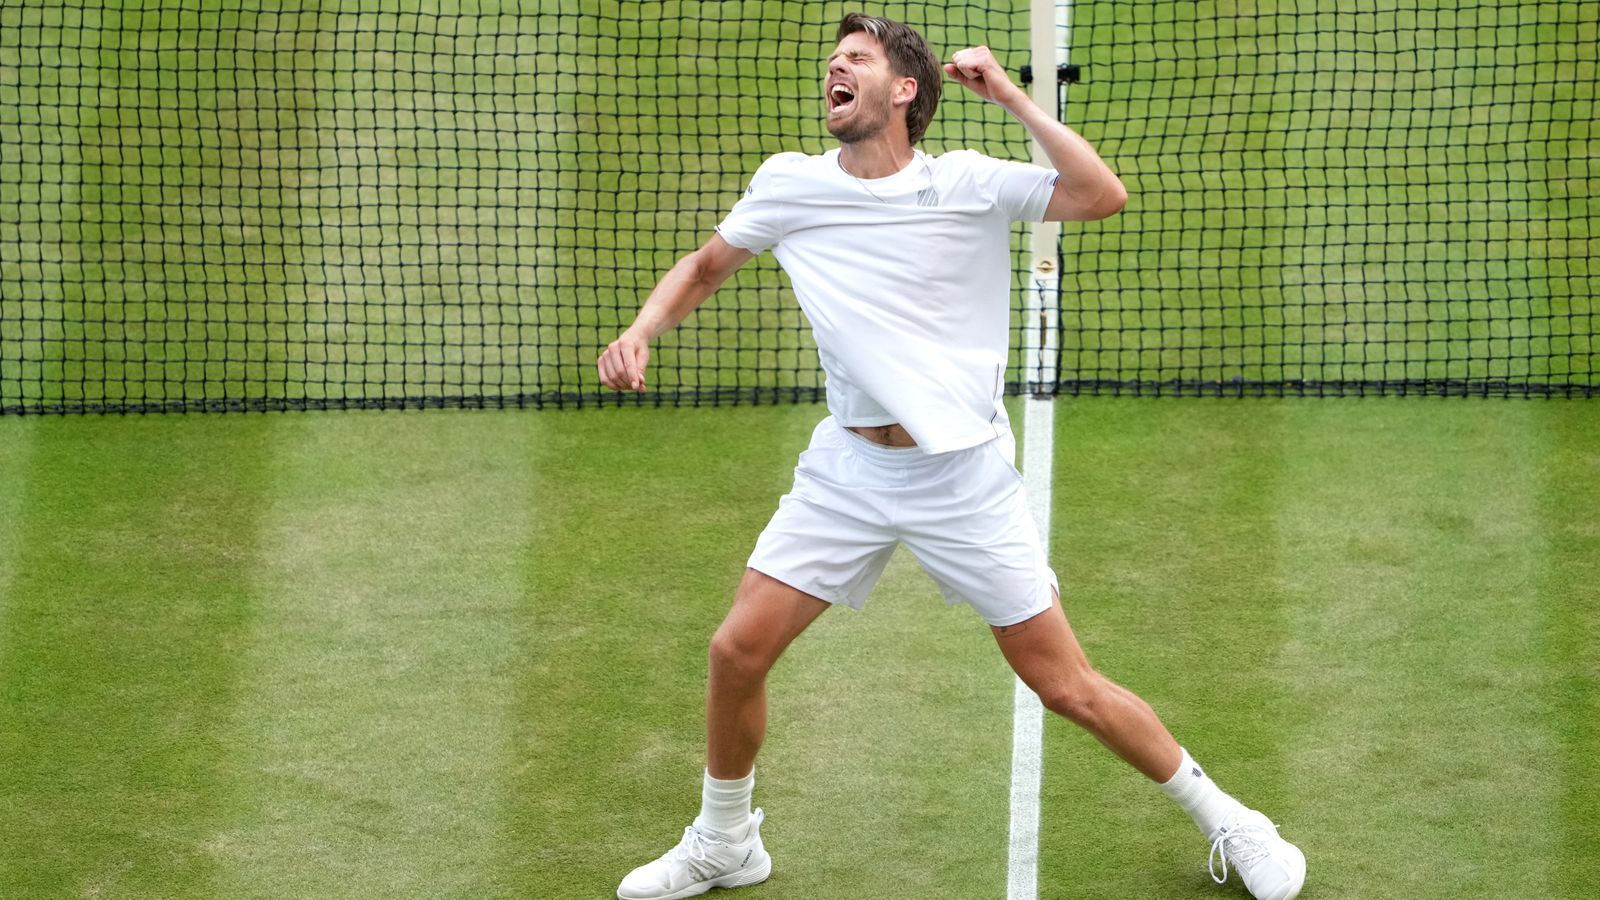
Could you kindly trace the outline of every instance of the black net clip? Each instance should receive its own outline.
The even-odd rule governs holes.
[[[1081,80],[1081,66],[1074,64],[1058,64],[1056,68],[1057,83],[1074,84]],[[1034,78],[1032,65],[1022,65],[1020,69],[1020,77],[1022,85],[1028,85],[1032,83]]]

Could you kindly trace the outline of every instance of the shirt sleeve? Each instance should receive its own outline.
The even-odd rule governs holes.
[[[783,219],[784,205],[780,195],[782,180],[782,155],[769,158],[756,171],[744,193],[715,229],[731,245],[758,254],[769,249],[782,239],[785,232]]]
[[[1058,177],[1054,170],[1029,163],[995,159],[975,153],[977,160],[977,178],[996,207],[1004,212],[1011,221],[1042,221],[1044,217]]]

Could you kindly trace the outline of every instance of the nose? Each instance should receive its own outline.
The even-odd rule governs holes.
[[[840,59],[830,63],[828,69],[829,76],[844,74],[847,70],[844,60]]]

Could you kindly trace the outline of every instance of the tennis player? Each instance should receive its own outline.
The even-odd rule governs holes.
[[[1054,169],[959,150],[934,157],[915,149],[934,114],[941,91],[941,65],[919,32],[893,20],[852,13],[840,25],[824,83],[827,128],[841,146],[818,156],[780,152],[766,161],[709,240],[666,273],[630,327],[597,360],[601,382],[617,390],[644,390],[650,341],[680,322],[755,254],[770,249],[787,273],[819,346],[829,411],[799,459],[792,488],[757,541],[731,610],[711,640],[707,719],[707,760],[700,813],[671,851],[626,875],[617,892],[623,900],[663,900],[764,881],[772,865],[759,833],[764,812],[751,809],[755,762],[767,721],[765,676],[791,641],[833,604],[861,609],[897,543],[905,543],[950,602],[970,604],[987,621],[1004,657],[1047,708],[1078,724],[1152,781],[1190,815],[1212,845],[1212,876],[1223,882],[1230,865],[1260,900],[1292,899],[1304,884],[1305,858],[1266,817],[1223,792],[1170,734],[1147,703],[1093,670],[1070,629],[1014,464],[1015,443],[1001,398],[1009,334],[1010,226],[1014,221],[1098,220],[1122,209],[1125,188],[1086,141],[1037,107],[983,46],[960,50],[942,68],[945,75],[1016,116],[1045,150]]]

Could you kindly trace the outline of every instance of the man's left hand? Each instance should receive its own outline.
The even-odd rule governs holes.
[[[982,99],[992,101],[1008,108],[1019,100],[1027,98],[1027,94],[1014,83],[986,45],[957,51],[952,57],[951,62],[944,64],[945,73],[960,83]]]

